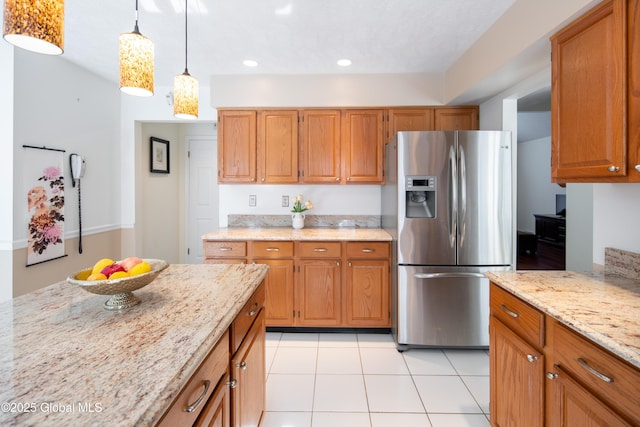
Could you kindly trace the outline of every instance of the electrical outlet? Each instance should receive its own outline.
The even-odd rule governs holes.
[[[249,206],[251,207],[255,207],[257,204],[257,196],[255,195],[249,195]]]
[[[282,204],[281,202],[282,207],[289,207],[289,196],[285,195],[283,195],[282,198]]]

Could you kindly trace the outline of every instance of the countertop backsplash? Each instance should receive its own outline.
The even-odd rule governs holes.
[[[605,274],[612,274],[635,280],[640,280],[640,254],[613,248],[605,248],[605,265],[604,270]]]
[[[305,228],[380,228],[381,224],[380,216],[374,215],[315,215],[305,214]],[[291,226],[292,220],[291,215],[240,215],[232,214],[228,216],[228,227],[247,227],[251,228],[274,227],[287,227]]]

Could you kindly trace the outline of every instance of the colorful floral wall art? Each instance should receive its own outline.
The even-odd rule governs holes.
[[[64,153],[58,150],[34,149],[26,151],[25,181],[28,219],[28,229],[27,266],[65,256],[64,239],[64,171],[63,167]]]

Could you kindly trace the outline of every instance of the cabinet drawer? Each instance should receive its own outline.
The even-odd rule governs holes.
[[[490,290],[490,304],[491,314],[500,320],[520,336],[534,346],[539,350],[543,349],[544,343],[544,315],[536,309],[520,299],[496,285],[492,283]]]
[[[300,242],[299,249],[299,256],[302,258],[336,258],[341,256],[341,242],[308,242]]]
[[[346,246],[347,258],[389,258],[389,244],[385,242],[348,242]]]
[[[283,258],[293,258],[293,241],[253,241],[251,244],[251,254],[254,259],[260,258],[264,259]]]
[[[210,257],[226,257],[224,258],[242,257],[246,257],[246,242],[242,241],[204,241],[204,254],[205,258]]]
[[[180,392],[157,426],[167,426],[192,425],[195,421],[219,382],[228,372],[229,360],[229,333],[225,332],[213,349],[201,364]],[[192,412],[187,412],[186,408],[195,406]]]
[[[264,307],[265,297],[265,287],[263,282],[256,290],[252,296],[237,315],[231,326],[231,352],[235,353],[239,347],[258,314],[260,310]]]
[[[640,422],[640,414],[638,414],[638,402],[640,402],[640,370],[634,368],[585,338],[580,336],[554,321],[552,327],[554,354],[554,363],[569,373],[579,382],[586,386],[593,393],[613,407],[621,409],[622,412],[635,417],[634,422]]]

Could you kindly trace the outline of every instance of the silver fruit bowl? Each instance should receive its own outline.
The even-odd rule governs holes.
[[[104,303],[104,308],[108,310],[122,310],[136,305],[140,303],[140,299],[135,296],[132,292],[141,288],[152,282],[159,274],[163,270],[167,268],[169,264],[166,261],[157,259],[142,259],[151,265],[152,271],[135,276],[109,280],[110,279],[90,281],[78,279],[81,277],[88,277],[91,272],[92,268],[85,269],[75,273],[67,278],[67,282],[78,286],[90,293],[101,295],[111,295],[111,298]]]

